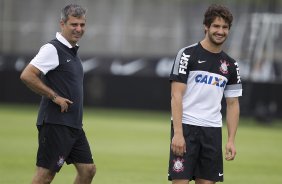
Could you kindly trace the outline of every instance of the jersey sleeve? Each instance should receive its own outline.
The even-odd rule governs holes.
[[[242,96],[242,84],[240,76],[239,67],[238,63],[234,61],[234,67],[232,69],[232,74],[226,86],[224,91],[224,95],[226,98],[231,97],[237,97]]]
[[[59,64],[58,56],[56,48],[51,44],[49,42],[41,47],[37,55],[31,60],[30,64],[31,64],[37,68],[45,75],[48,71],[52,70],[58,66]]]
[[[184,83],[186,84],[187,82],[188,77],[189,73],[189,61],[191,54],[189,48],[184,48],[180,50],[175,58],[174,63],[172,67],[171,73],[169,79],[171,82],[174,81]]]

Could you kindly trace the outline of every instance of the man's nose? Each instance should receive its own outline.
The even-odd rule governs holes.
[[[224,32],[224,28],[223,27],[219,27],[218,32],[218,33],[223,34]]]
[[[82,32],[81,31],[83,30],[83,26],[79,25],[76,27],[76,31]]]

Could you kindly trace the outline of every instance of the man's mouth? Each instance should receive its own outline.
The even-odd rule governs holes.
[[[215,37],[219,39],[225,38],[225,36],[223,35],[215,34]]]

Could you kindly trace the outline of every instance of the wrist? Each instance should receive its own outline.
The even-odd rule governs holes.
[[[51,100],[54,102],[56,99],[58,95],[55,93],[51,96]]]
[[[179,136],[183,136],[183,131],[181,130],[174,130],[174,135],[176,136],[181,135]]]

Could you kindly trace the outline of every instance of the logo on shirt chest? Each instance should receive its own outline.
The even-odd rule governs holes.
[[[228,74],[228,69],[229,63],[228,62],[224,60],[220,60],[221,64],[221,67],[220,65],[219,69],[223,74]]]
[[[224,88],[227,82],[227,81],[219,77],[214,76],[210,75],[208,75],[198,74],[195,78],[195,82],[197,83],[201,83],[210,85],[214,85],[215,86]]]

